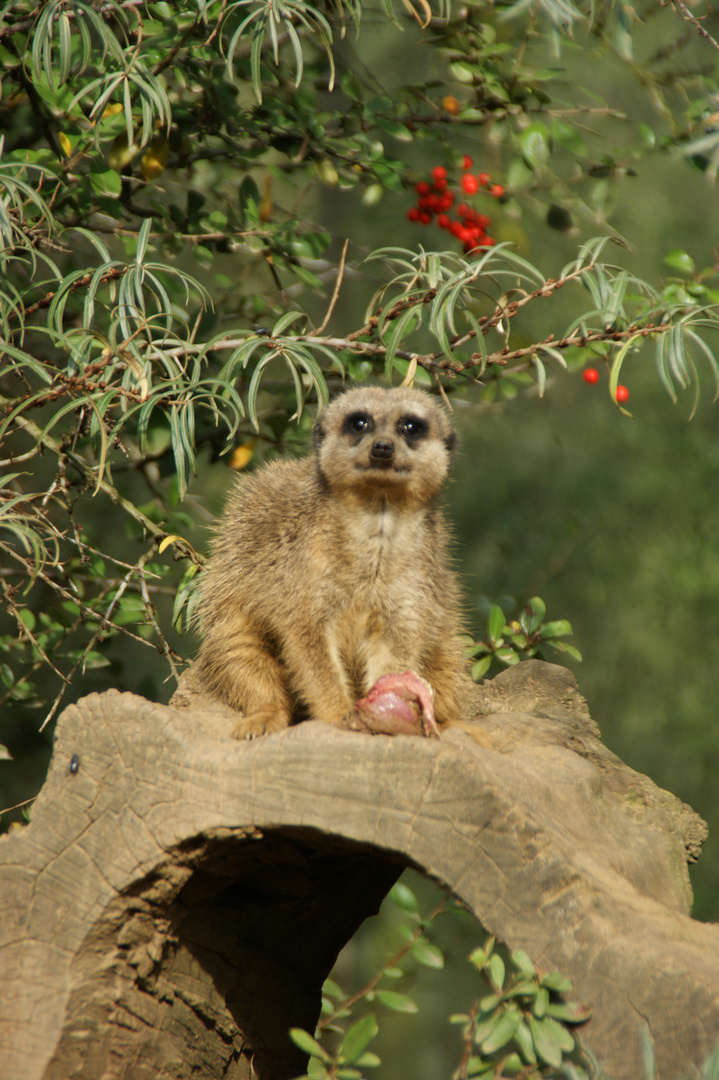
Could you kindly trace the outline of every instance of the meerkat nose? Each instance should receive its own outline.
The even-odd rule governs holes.
[[[393,457],[394,453],[394,444],[392,441],[384,439],[379,439],[372,445],[371,452],[371,457],[374,458],[387,460]]]

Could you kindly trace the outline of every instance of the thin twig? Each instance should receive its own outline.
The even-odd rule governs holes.
[[[0,816],[4,814],[21,808],[30,804],[36,800],[37,796],[34,796],[10,807],[4,808],[0,811]]]
[[[58,669],[42,647],[31,630],[23,621],[21,617],[20,611],[14,601],[12,594],[13,591],[3,579],[0,583],[8,607],[17,624],[20,640],[24,637],[30,640],[32,644],[44,661],[55,673],[59,678],[64,679],[63,673]]]
[[[147,616],[155,632],[163,647],[160,651],[166,656],[176,682],[179,682],[179,675],[173,659],[173,651],[161,630],[156,617],[156,610],[150,596],[145,576],[145,566],[150,557],[156,553],[156,544],[138,561],[137,570],[138,578]]]
[[[409,939],[383,968],[360,990],[341,1001],[333,1013],[319,1021],[317,1026],[320,1030],[332,1023],[339,1012],[350,1008],[374,989],[381,980],[387,970],[396,967],[402,959],[426,930],[428,926],[445,910],[449,902],[449,898],[445,897],[430,913],[425,919],[421,920]]]
[[[700,35],[711,43],[715,48],[719,50],[719,44],[716,40],[704,27],[699,19],[695,16],[689,10],[683,0],[670,0],[671,6],[680,13],[683,19],[693,25]]]
[[[346,256],[349,244],[349,239],[346,239],[342,250],[338,272],[334,290],[327,312],[323,321],[314,333],[321,335],[328,325],[338,298],[344,274]]]

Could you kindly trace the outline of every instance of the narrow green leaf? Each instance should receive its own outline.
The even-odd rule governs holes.
[[[541,633],[543,638],[550,638],[573,634],[572,627],[568,620],[556,620],[544,624],[541,628]]]
[[[582,658],[581,652],[576,647],[565,642],[557,641],[547,641],[547,645],[556,651],[564,653],[571,656],[577,661],[581,662]]]
[[[374,1039],[378,1032],[379,1026],[373,1013],[369,1013],[352,1025],[344,1037],[338,1049],[338,1056],[344,1064],[351,1064],[355,1062],[362,1056],[370,1042]]]
[[[179,498],[183,500],[187,490],[188,476],[188,471],[193,458],[193,449],[188,440],[186,426],[183,422],[182,406],[176,405],[170,409],[170,423],[173,454],[176,468]]]
[[[681,249],[674,249],[668,252],[664,259],[667,264],[673,268],[687,275],[692,275],[695,271],[695,263],[693,258],[685,251]]]
[[[547,988],[541,986],[537,994],[536,994],[532,1009],[533,1013],[536,1017],[541,1019],[546,1013],[549,1002],[549,992]]]
[[[324,1062],[329,1064],[333,1061],[330,1056],[318,1042],[307,1032],[300,1028],[290,1028],[289,1033],[290,1037],[297,1047],[308,1055],[320,1058]]]
[[[405,1013],[414,1013],[418,1012],[418,1007],[410,996],[393,991],[383,990],[378,990],[376,994],[377,999],[388,1008],[394,1011]]]
[[[346,994],[336,982],[329,978],[327,978],[323,985],[323,991],[327,996],[341,1001],[345,998]]]
[[[492,605],[489,618],[488,629],[490,639],[493,644],[501,638],[505,624],[505,616],[502,608],[497,605]]]
[[[520,949],[512,951],[511,956],[511,962],[526,979],[534,979],[536,974],[534,966],[531,960],[525,951]]]
[[[556,1067],[560,1066],[562,1062],[562,1049],[556,1039],[553,1031],[549,1026],[549,1022],[547,1018],[540,1020],[530,1015],[528,1021],[532,1037],[534,1049],[538,1058],[546,1064]]]
[[[273,327],[272,332],[273,337],[277,338],[284,334],[287,328],[294,323],[306,319],[306,315],[302,311],[293,310],[286,313],[277,320]]]
[[[258,103],[262,103],[261,61],[261,51],[264,38],[265,24],[260,24],[255,30],[253,34],[251,49],[251,76],[253,86]]]
[[[381,1060],[378,1055],[371,1051],[366,1051],[357,1059],[356,1064],[362,1068],[373,1068],[381,1065]]]
[[[540,981],[542,986],[557,993],[566,994],[570,992],[572,988],[572,981],[558,971],[553,971],[543,975]]]
[[[480,1043],[483,1053],[492,1054],[508,1044],[515,1035],[521,1019],[521,1013],[514,1007],[504,1012],[500,1017],[499,1021],[490,1034]]]
[[[390,898],[397,906],[403,910],[415,913],[419,911],[419,904],[415,895],[411,888],[401,881],[397,881],[390,891]]]
[[[144,260],[151,229],[152,225],[152,218],[148,217],[143,221],[138,234],[137,247],[135,259],[138,269],[142,266]]]
[[[530,634],[536,632],[541,625],[546,613],[546,606],[543,600],[539,597],[535,596],[528,601],[529,615],[528,629]]]
[[[492,655],[488,654],[475,662],[472,666],[471,671],[471,678],[476,682],[483,678],[491,665],[492,659]]]
[[[395,320],[390,323],[390,328],[386,333],[383,339],[386,347],[385,362],[385,378],[390,380],[396,351],[401,343],[421,322],[421,312],[416,308],[410,308],[405,311]]]
[[[490,959],[489,968],[489,975],[492,983],[499,991],[503,988],[505,976],[505,964],[501,957],[498,953],[494,953]]]
[[[624,361],[630,349],[632,349],[636,340],[642,336],[639,334],[633,334],[624,342],[615,355],[613,359],[610,371],[609,386],[609,391],[612,399],[616,404],[616,392],[619,381],[620,372]]]
[[[435,945],[428,942],[418,941],[413,947],[411,951],[417,961],[427,967],[441,970],[444,966],[444,956],[441,950]]]
[[[262,376],[267,365],[277,354],[275,350],[271,350],[266,353],[266,355],[259,360],[252,374],[248,390],[247,401],[248,413],[255,430],[259,430],[259,422],[257,414],[257,397]]]
[[[528,1025],[523,1018],[520,1022],[514,1035],[515,1041],[525,1062],[532,1065],[537,1064],[537,1057],[534,1048],[532,1034]]]

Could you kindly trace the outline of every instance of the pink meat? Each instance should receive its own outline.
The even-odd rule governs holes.
[[[431,737],[439,737],[439,730],[436,723],[433,704],[434,692],[429,683],[414,672],[407,671],[402,673],[393,673],[380,677],[364,697],[357,702],[357,710],[370,719],[373,727],[393,734],[414,733],[419,726],[419,733]]]

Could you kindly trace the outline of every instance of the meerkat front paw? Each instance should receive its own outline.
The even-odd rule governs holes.
[[[232,732],[232,737],[241,740],[250,740],[263,735],[278,732],[289,726],[287,721],[281,714],[268,710],[266,711],[258,712],[242,718],[238,721]]]

